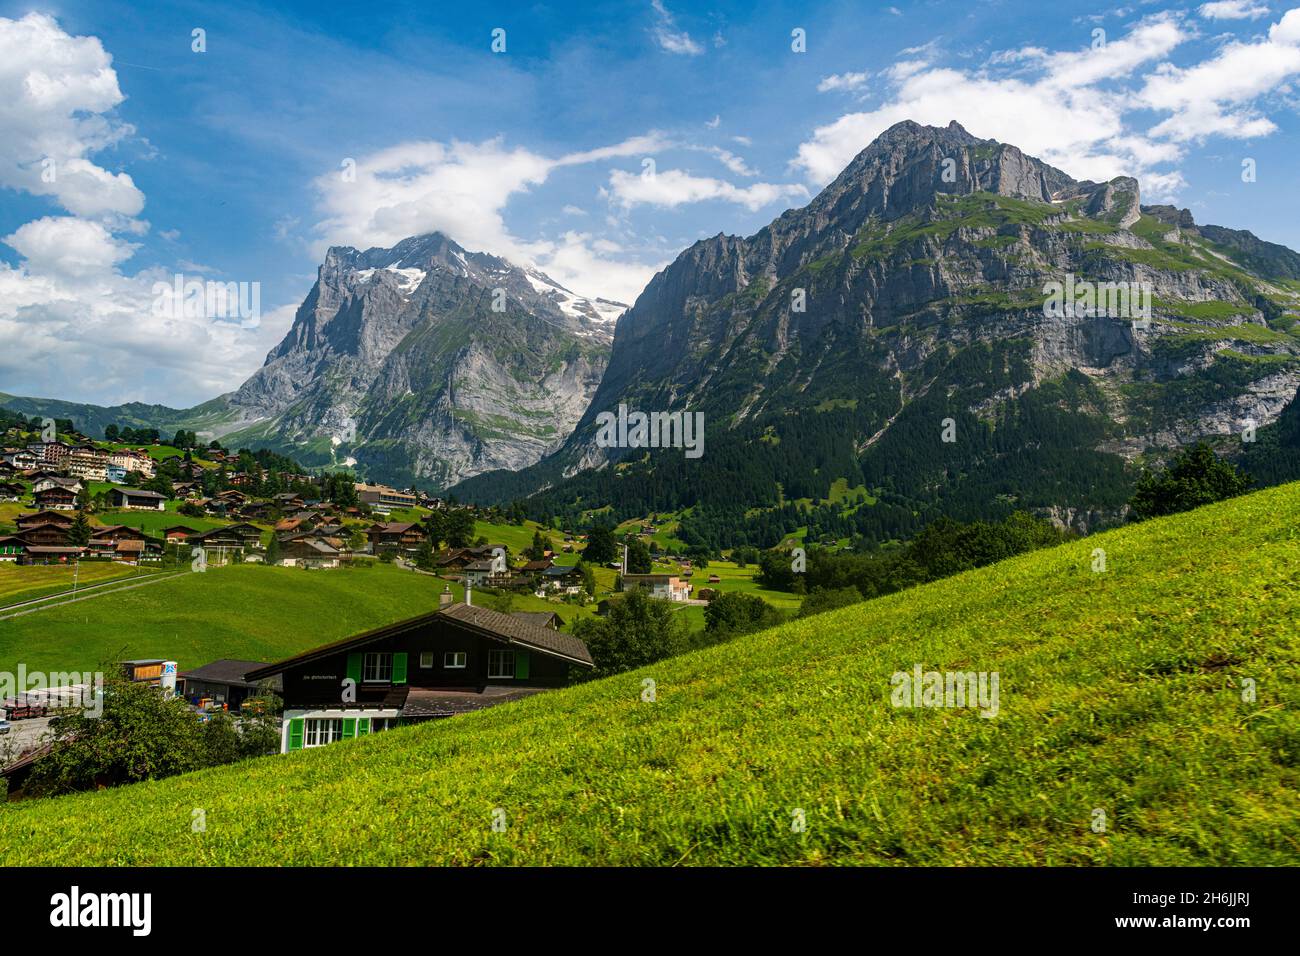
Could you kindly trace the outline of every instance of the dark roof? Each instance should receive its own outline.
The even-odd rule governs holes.
[[[595,665],[585,644],[576,636],[536,625],[516,617],[487,608],[468,605],[457,602],[441,612],[451,618],[487,635],[503,637],[514,643],[518,643],[580,663]]]
[[[128,497],[135,497],[164,500],[165,496],[157,492],[143,489],[115,488],[111,492],[121,494]]]
[[[552,565],[543,572],[544,575],[554,577],[563,577],[568,576],[577,572],[576,566],[562,565]]]
[[[545,611],[540,612],[511,612],[511,616],[540,627],[545,627],[550,628],[553,622],[562,623],[562,619],[555,612]]]
[[[594,662],[585,644],[577,637],[534,625],[493,610],[456,603],[446,608],[375,629],[314,648],[278,662],[260,667],[247,673],[244,679],[255,681],[350,648],[422,628],[442,617],[471,632],[509,643],[517,643],[576,663],[594,666]]]
[[[245,680],[245,675],[252,670],[266,666],[266,662],[231,659],[220,659],[181,673],[179,677],[214,683],[230,684],[234,686],[255,687],[257,682]],[[279,689],[281,682],[278,675],[274,678],[275,687]]]
[[[35,513],[21,514],[14,521],[20,526],[31,523],[37,519],[42,523],[71,524],[75,520],[64,512],[50,511],[40,511]]]

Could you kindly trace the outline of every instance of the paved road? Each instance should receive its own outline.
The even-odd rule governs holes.
[[[51,718],[43,717],[10,721],[12,728],[10,733],[0,737],[0,748],[7,748],[12,747],[12,756],[16,757],[39,742],[39,738],[47,732]]]

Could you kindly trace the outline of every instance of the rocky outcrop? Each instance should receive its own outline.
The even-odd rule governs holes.
[[[523,468],[560,446],[589,403],[607,362],[613,322],[622,305],[578,296],[536,270],[520,268],[496,256],[468,251],[438,233],[408,239],[390,249],[330,248],[319,270],[317,282],[295,316],[294,324],[257,373],[226,400],[237,427],[227,441],[247,440],[281,449],[310,465],[347,464],[376,479],[441,487],[491,468]]]
[[[1071,497],[1053,501],[1053,477],[1023,463],[1043,453],[1043,468],[1058,468],[1064,442],[1112,483],[1123,475],[1106,457],[1134,458],[1199,438],[1237,435],[1247,414],[1261,426],[1275,419],[1300,382],[1300,341],[1288,331],[1300,318],[1300,297],[1250,267],[1252,252],[1280,275],[1291,263],[1274,249],[1195,225],[1187,211],[1141,206],[1138,181],[1122,176],[1103,183],[1079,181],[1007,144],[976,138],[955,123],[939,129],[905,121],[882,134],[806,207],[786,212],[750,238],[720,235],[695,243],[654,278],[618,323],[608,369],[589,409],[558,453],[508,486],[517,495],[626,455],[595,445],[595,417],[622,404],[651,410],[698,409],[707,413],[713,450],[816,419],[827,407],[853,410],[844,442],[862,451],[861,466],[868,478],[887,476],[913,449],[938,394],[952,414],[967,413],[1002,429],[996,442],[928,473],[918,465],[904,493],[933,497],[942,482],[986,470],[996,485],[996,457],[1012,456],[1029,476],[1023,500],[1081,526],[1113,512],[1124,490],[1114,485],[1101,505]],[[1046,307],[1047,285],[1055,280],[1131,292],[1136,299],[1106,299],[1107,308],[1054,311]],[[781,452],[798,462],[797,439],[787,432]],[[1003,421],[1014,412],[1019,434]]]

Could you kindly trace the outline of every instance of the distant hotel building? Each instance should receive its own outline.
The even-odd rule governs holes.
[[[417,506],[418,500],[415,494],[397,490],[385,485],[375,484],[357,483],[355,487],[360,501],[369,505],[375,510],[383,512],[395,508],[411,508]]]

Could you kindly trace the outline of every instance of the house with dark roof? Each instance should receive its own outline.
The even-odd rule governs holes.
[[[109,501],[110,507],[118,509],[163,511],[167,500],[165,496],[157,492],[142,489],[122,488],[112,488],[109,492]]]
[[[73,510],[76,505],[77,493],[63,486],[54,485],[35,492],[33,499],[36,505],[41,509],[60,510]]]
[[[384,551],[399,553],[416,553],[425,537],[420,524],[409,522],[377,522],[365,530],[370,543],[372,553],[377,555]]]
[[[262,532],[260,528],[245,522],[239,522],[212,529],[189,537],[188,541],[209,550],[251,550],[260,547]]]
[[[282,752],[314,747],[383,730],[401,723],[450,716],[521,698],[568,683],[571,669],[593,667],[591,653],[579,638],[527,620],[467,603],[452,603],[450,592],[445,592],[438,610],[318,647],[279,662],[250,669],[243,678],[251,683],[279,675],[283,682]]]
[[[43,524],[55,524],[65,527],[71,526],[74,519],[62,512],[51,510],[44,510],[33,513],[19,515],[15,520],[16,527],[21,530]]]
[[[178,674],[178,693],[194,705],[205,699],[210,699],[234,709],[250,696],[256,696],[260,684],[244,679],[248,671],[265,666],[265,662],[230,659],[221,659]],[[272,688],[278,695],[282,690],[281,678],[277,675],[270,678]]]
[[[342,561],[351,557],[342,539],[322,535],[312,532],[296,533],[279,538],[280,558],[278,563],[284,566],[320,569],[338,567]]]

